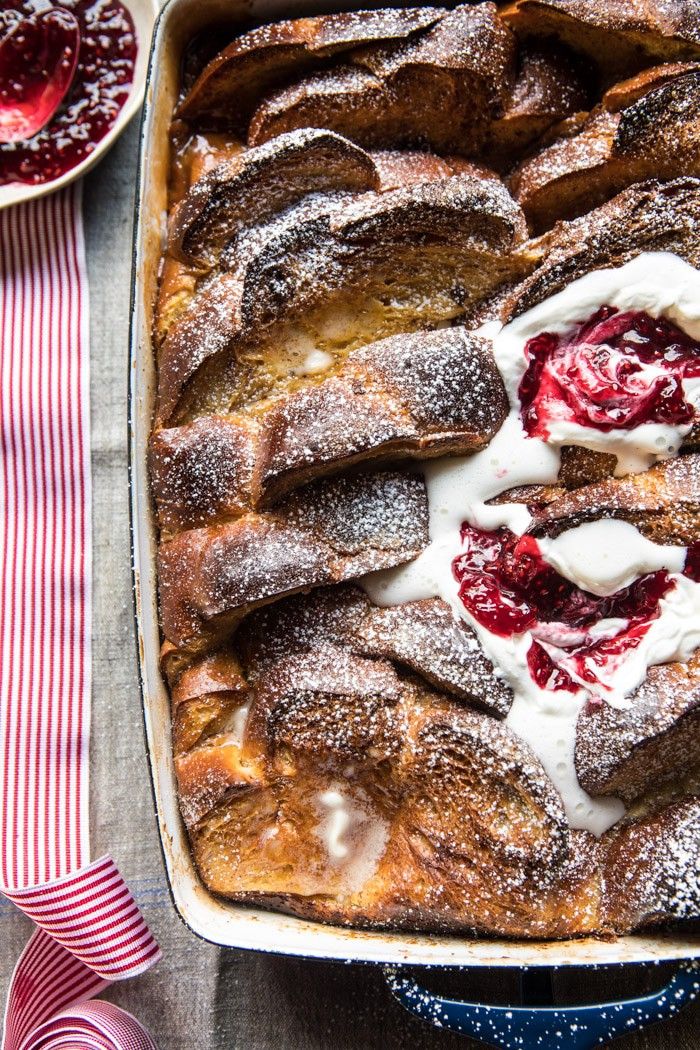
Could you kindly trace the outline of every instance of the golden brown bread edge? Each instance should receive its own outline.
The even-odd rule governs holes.
[[[232,634],[238,623],[254,608],[303,589],[345,581],[379,569],[392,567],[415,558],[427,544],[427,501],[423,479],[409,473],[386,470],[337,477],[316,482],[294,493],[285,503],[266,513],[250,513],[232,522],[183,532],[159,545],[158,565],[161,623],[167,641],[194,652],[213,647]]]
[[[339,371],[278,399],[252,418],[208,416],[181,427],[154,431],[149,446],[149,469],[160,528],[167,534],[270,505],[297,486],[334,471],[386,459],[433,457],[446,454],[464,454],[483,448],[500,427],[508,411],[507,395],[488,340],[456,328],[394,336],[351,353]]]
[[[305,128],[281,136],[260,148],[245,151],[218,165],[195,183],[169,217],[168,252],[188,264],[209,269],[216,263],[223,247],[245,228],[263,223],[280,211],[311,193],[344,191],[359,192],[379,189],[379,174],[370,156],[347,140],[330,131],[316,128]]]
[[[400,676],[385,661],[366,659],[329,644],[272,660],[254,681],[242,735],[216,734],[201,746],[175,757],[195,857],[207,886],[228,897],[280,907],[306,917],[356,925],[475,931],[512,936],[566,937],[591,932],[625,932],[640,925],[697,915],[700,904],[692,850],[680,851],[698,835],[700,799],[689,796],[618,826],[600,841],[567,827],[558,794],[527,747],[504,724],[438,696],[410,676]],[[370,845],[370,875],[330,860],[317,831],[325,815],[318,799],[342,780],[345,803]],[[625,868],[619,859],[635,845],[642,847]],[[325,754],[322,772],[317,764],[319,749]],[[631,893],[621,893],[629,872]]]
[[[234,127],[244,121],[258,95],[286,78],[320,64],[329,57],[371,42],[382,42],[405,38],[430,26],[446,12],[442,8],[421,7],[414,8],[338,13],[285,21],[261,26],[239,37],[209,62],[179,105],[177,115],[189,120],[196,119],[204,125],[207,121]]]
[[[557,220],[572,218],[589,211],[626,187],[653,177],[661,180],[700,173],[700,71],[684,71],[672,77],[663,74],[661,86],[651,81],[650,89],[626,106],[612,113],[603,105],[595,109],[576,134],[559,139],[520,165],[509,178],[508,185],[523,209],[535,233],[551,228]]]
[[[326,644],[352,651],[356,654],[389,660],[419,675],[428,684],[498,718],[504,718],[512,704],[512,689],[493,673],[493,665],[485,655],[474,631],[464,622],[455,618],[449,605],[439,598],[420,600],[385,609],[374,605],[362,590],[351,584],[342,584],[285,599],[251,614],[240,627],[235,637],[235,645],[247,681],[253,684],[276,662],[293,653],[311,653]]]
[[[507,278],[525,272],[526,260],[512,257],[515,247],[523,242],[526,230],[521,211],[500,183],[462,174],[381,194],[365,193],[335,209],[291,213],[267,236],[264,228],[247,255],[235,257],[235,271],[214,273],[171,328],[163,344],[159,362],[158,416],[161,423],[183,419],[197,397],[205,399],[197,414],[207,414],[213,407],[206,399],[209,388],[228,389],[226,411],[264,396],[263,381],[272,389],[278,381],[264,373],[271,349],[278,358],[289,353],[290,324],[295,344],[299,331],[311,333],[351,304],[355,315],[352,337],[329,349],[340,356],[370,341],[413,328],[429,327],[463,313],[468,306]],[[382,307],[380,296],[391,284],[391,305]],[[363,300],[373,300],[373,314],[360,311]],[[288,374],[295,362],[275,366]]]
[[[622,265],[643,252],[654,251],[672,252],[696,267],[700,266],[700,180],[691,176],[667,181],[651,180],[628,188],[588,214],[567,222],[559,222],[548,232],[524,245],[522,249],[529,261],[530,272],[524,279],[499,291],[489,305],[489,316],[497,318],[505,323],[563,289],[569,283],[589,271]]]
[[[554,37],[573,49],[589,57],[600,70],[604,85],[637,72],[643,67],[654,63],[680,61],[700,56],[700,6],[696,0],[673,0],[660,4],[653,0],[637,0],[633,5],[627,0],[606,0],[605,4],[597,0],[518,0],[501,9],[500,15],[520,37]]]
[[[382,657],[414,672],[429,684],[497,718],[505,717],[512,702],[512,690],[496,676],[473,630],[464,622],[455,620],[448,605],[440,599],[428,599],[387,609],[373,605],[362,590],[351,584],[340,584],[285,598],[252,612],[236,631],[235,640],[201,656],[164,644],[161,662],[171,688],[174,752],[180,754],[223,734],[239,709],[248,704],[251,687],[276,663],[292,654],[310,653],[330,644],[362,656]]]
[[[478,152],[485,140],[489,123],[503,114],[515,76],[515,37],[498,16],[494,3],[458,6],[417,37],[401,44],[363,48],[349,54],[344,63],[293,82],[263,99],[252,116],[248,131],[248,145],[257,145],[282,132],[304,126],[330,127],[367,147],[429,146],[439,152],[455,152],[469,156]]]

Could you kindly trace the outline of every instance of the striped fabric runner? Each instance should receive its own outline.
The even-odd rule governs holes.
[[[84,253],[80,186],[76,183],[57,194],[0,212],[0,722],[0,890],[38,925],[15,969],[7,1001],[3,1050],[26,1050],[62,1046],[151,1050],[154,1043],[134,1018],[109,1003],[88,1001],[110,982],[140,973],[159,958],[159,949],[110,857],[89,864],[88,787],[91,669],[91,485],[90,474],[88,292]]]

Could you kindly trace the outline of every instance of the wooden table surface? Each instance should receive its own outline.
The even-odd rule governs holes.
[[[91,753],[91,798],[93,857],[109,850],[125,876],[163,948],[164,958],[153,971],[104,994],[136,1014],[149,1028],[161,1050],[298,1050],[355,1050],[359,1048],[475,1048],[481,1044],[440,1031],[410,1017],[392,1000],[379,967],[311,962],[275,956],[222,950],[200,941],[185,928],[174,912],[167,891],[151,802],[136,675],[129,564],[126,455],[127,332],[132,218],[138,129],[134,123],[103,163],[87,179],[83,190],[91,293],[92,420],[94,545],[93,730]],[[661,985],[670,973],[662,967],[639,973],[561,971],[553,978],[559,1001],[581,1001],[637,994]],[[445,974],[431,972],[425,979],[434,989],[477,1000],[497,1002],[517,1001],[518,977],[514,972],[473,971]],[[693,1005],[672,1021],[616,1042],[620,1050],[696,1050],[700,1045],[700,1008]],[[3,992],[30,925],[8,902],[0,900],[0,987]]]

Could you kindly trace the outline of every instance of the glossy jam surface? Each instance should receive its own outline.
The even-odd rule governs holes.
[[[682,380],[700,376],[700,345],[670,321],[663,318],[656,319],[641,311],[618,312],[615,307],[603,306],[591,318],[565,334],[543,333],[528,340],[525,349],[527,368],[518,390],[524,427],[529,435],[548,439],[553,421],[571,422],[604,432],[632,428],[645,423],[679,425],[691,422],[695,411],[685,398]]]
[[[478,623],[492,633],[504,638],[530,630],[534,639],[527,655],[531,677],[542,688],[575,691],[578,681],[600,686],[602,673],[638,645],[659,613],[659,601],[673,586],[673,580],[662,570],[641,576],[630,585],[609,596],[601,597],[588,593],[560,575],[544,561],[536,540],[530,536],[518,537],[505,527],[489,533],[465,523],[462,527],[463,553],[453,561],[453,573],[459,584],[459,597],[465,607]],[[591,629],[608,618],[624,621],[612,637],[600,637]],[[550,651],[565,654],[568,667],[576,669],[576,680],[551,657]],[[685,568],[687,576],[700,567],[700,554],[692,554],[692,547]]]
[[[12,142],[27,139],[39,131],[54,114],[68,91],[73,79],[80,49],[80,29],[76,19],[71,13],[62,9],[53,8],[41,14],[25,18],[16,10],[0,12],[0,142]]]
[[[137,46],[133,22],[127,9],[117,0],[65,0],[59,8],[74,16],[80,28],[80,44],[77,65],[68,93],[49,123],[30,139],[0,145],[0,184],[14,183],[37,184],[53,180],[73,168],[87,157],[112,126],[128,97],[134,73]],[[0,12],[8,18],[8,12],[18,12],[32,24],[46,8],[38,3],[4,3],[0,0]],[[15,82],[15,94],[24,98],[41,88],[45,71],[37,67],[35,84],[29,75]],[[35,32],[29,32],[26,41],[27,67],[29,69],[39,46]],[[6,105],[12,102],[12,80],[4,83]]]

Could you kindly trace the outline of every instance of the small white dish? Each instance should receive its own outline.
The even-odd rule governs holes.
[[[15,183],[0,186],[0,209],[49,194],[80,177],[101,159],[125,128],[140,107],[143,99],[154,23],[160,8],[159,0],[123,0],[133,19],[137,37],[138,49],[133,80],[128,98],[111,129],[99,142],[93,152],[81,162],[58,178],[38,185]]]

